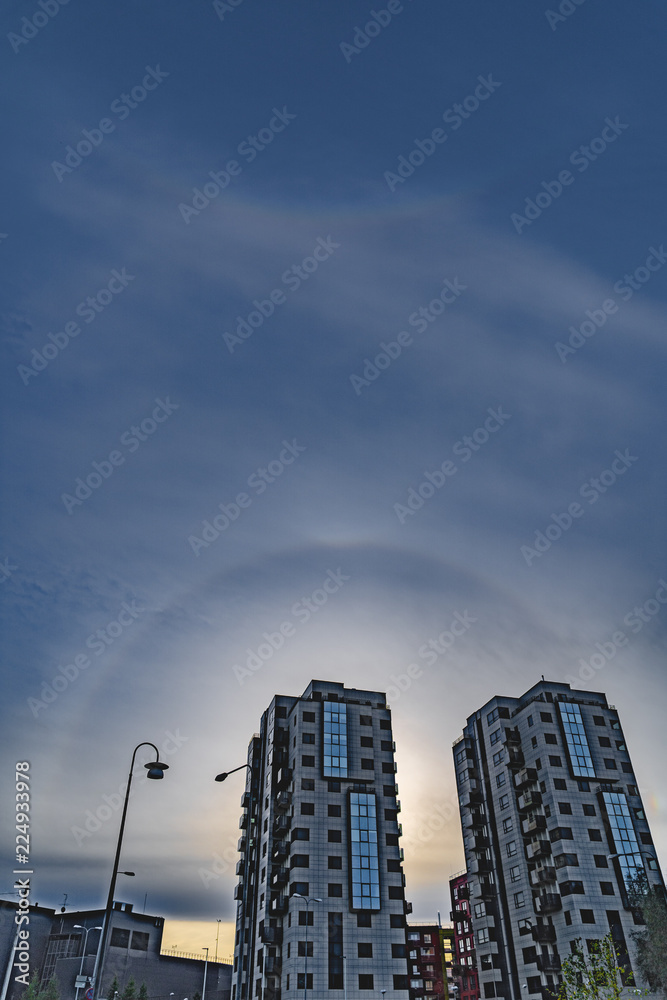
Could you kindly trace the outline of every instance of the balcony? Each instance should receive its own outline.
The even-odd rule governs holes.
[[[244,809],[248,809],[250,806],[250,792],[245,792],[241,798],[241,807]]]
[[[282,959],[278,956],[268,956],[264,963],[264,972],[268,975],[277,975],[280,973],[282,965]]]
[[[505,727],[505,739],[504,741],[507,746],[521,746],[521,740],[518,728],[511,728]]]
[[[539,971],[546,973],[559,973],[561,970],[561,961],[559,955],[543,956],[538,956],[537,965]]]
[[[533,768],[523,768],[514,775],[514,785],[517,790],[537,782],[538,778],[537,770]]]
[[[551,854],[551,845],[549,841],[542,839],[535,839],[526,844],[526,855],[529,860],[534,860],[538,858],[546,857]]]
[[[466,900],[470,898],[470,892],[468,886],[459,886],[457,891],[459,899],[466,899]]]
[[[522,833],[525,835],[529,835],[533,833],[543,831],[547,828],[545,816],[540,814],[531,814],[522,821]]]
[[[288,912],[289,905],[288,898],[282,895],[276,895],[271,900],[269,908],[272,915],[282,915]]]
[[[483,851],[489,847],[489,841],[487,837],[482,835],[476,835],[474,838],[472,848],[475,851]]]
[[[450,912],[450,916],[453,922],[457,923],[461,923],[466,921],[469,919],[469,915],[468,911],[460,908],[457,908]]]
[[[534,941],[538,943],[555,943],[557,938],[556,933],[556,929],[553,925],[547,924],[539,924],[531,928],[531,934]]]
[[[283,843],[279,843],[274,846],[272,857],[275,861],[285,861],[289,856],[290,848],[288,844]]]
[[[283,934],[282,927],[273,927],[262,924],[260,927],[260,937],[263,943],[277,945],[282,943],[282,938]]]
[[[245,861],[246,860],[242,859],[237,862],[235,871],[238,876],[244,874],[245,868]]]
[[[243,895],[243,882],[239,882],[234,889],[234,894],[233,898],[236,900],[242,899]]]
[[[245,811],[241,816],[239,820],[239,829],[246,829],[248,825],[248,815]]]
[[[478,857],[472,859],[470,863],[470,870],[473,874],[477,873],[488,872],[492,871],[492,864],[491,860],[485,857]]]
[[[520,748],[512,747],[508,747],[507,766],[512,770],[523,768],[525,764],[525,759],[522,751]]]
[[[276,783],[278,788],[286,788],[290,783],[292,779],[292,772],[290,768],[286,767],[281,767],[278,771]]]
[[[289,880],[289,870],[281,868],[272,875],[271,882],[272,889],[278,889],[287,885]]]
[[[538,868],[530,873],[530,882],[533,887],[539,887],[556,881],[556,871],[554,867],[550,866],[544,866],[546,867]]]
[[[413,906],[411,902],[405,900],[404,905],[404,910],[406,914],[409,914],[413,912]]]
[[[274,745],[276,746],[285,747],[289,745],[289,733],[287,729],[281,727],[275,728],[274,737]]]
[[[520,795],[517,801],[517,806],[520,812],[525,812],[533,809],[542,804],[542,796],[538,791],[530,790]]]
[[[280,811],[285,811],[290,807],[292,799],[292,794],[288,791],[280,791],[276,798],[276,808]]]
[[[493,886],[481,879],[479,881],[473,884],[473,898],[484,900],[486,901],[494,899],[496,894]]]
[[[286,836],[291,827],[291,818],[287,816],[279,816],[274,820],[273,829],[273,833],[275,837],[282,838]]]
[[[244,835],[237,841],[237,850],[241,853],[245,853],[247,849],[247,839]]]
[[[562,901],[560,895],[555,893],[542,893],[534,899],[534,904],[535,912],[539,914],[556,912],[562,908]]]

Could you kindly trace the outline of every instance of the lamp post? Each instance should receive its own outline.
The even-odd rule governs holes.
[[[298,893],[294,892],[291,896],[306,900],[306,917],[305,958],[304,981],[304,1000],[307,1000],[307,975],[308,953],[308,917],[310,902],[316,902],[320,903],[324,901],[316,897],[305,897]]]
[[[217,931],[216,936],[215,959],[216,964],[218,960],[218,950],[219,932],[220,928],[221,918],[217,918]]]
[[[208,957],[209,947],[204,947],[202,948],[206,953],[204,971],[203,985],[202,990],[202,1000],[205,1000],[206,989],[207,969],[208,961]]]
[[[83,969],[87,948],[87,939],[89,931],[91,930],[101,931],[102,927],[100,926],[88,928],[82,925],[73,925],[73,929],[80,929],[84,930],[84,942],[81,959],[79,977],[83,976]],[[75,1000],[78,1000],[80,986],[76,986]]]
[[[102,980],[107,944],[112,916],[116,878],[119,873],[119,863],[134,766],[136,754],[139,748],[143,746],[150,746],[155,752],[155,761],[144,765],[147,771],[147,778],[156,780],[164,778],[164,771],[170,766],[159,761],[159,750],[153,743],[145,741],[137,745],[133,751],[127,784],[117,843],[102,929],[93,975],[94,994],[97,1000],[101,1000]]]

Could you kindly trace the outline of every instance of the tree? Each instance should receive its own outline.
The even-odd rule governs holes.
[[[637,968],[642,978],[646,980],[652,990],[667,988],[667,904],[662,886],[649,884],[646,870],[638,868],[635,877],[628,882],[627,887],[629,902],[640,913],[645,925],[643,929],[633,932],[632,936],[637,946]]]
[[[117,993],[118,994],[120,989],[118,980],[115,974],[106,995],[109,1000],[113,1000]]]
[[[121,996],[121,1000],[136,1000],[136,985],[135,981],[132,976],[125,987]]]
[[[581,947],[580,939],[575,942],[576,950],[570,955],[563,959],[561,973],[562,979],[557,996],[558,1000],[620,1000],[625,985],[634,985],[631,974],[618,964],[616,951],[611,933],[604,938],[594,943],[590,955],[585,955]]]
[[[39,986],[40,977],[38,972],[34,972],[31,978],[28,986],[21,996],[20,1000],[38,1000],[40,991]]]
[[[46,987],[39,995],[39,1000],[60,1000],[60,992],[57,979],[53,975],[48,982]]]
[[[145,982],[142,982],[140,987],[138,996],[138,1000],[148,1000],[148,991]]]

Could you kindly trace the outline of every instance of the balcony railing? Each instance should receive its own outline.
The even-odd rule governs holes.
[[[546,816],[539,814],[533,814],[526,817],[522,822],[522,833],[525,835],[529,835],[536,832],[546,830]]]
[[[514,785],[517,790],[537,782],[538,778],[537,770],[529,767],[530,768],[524,768],[516,773],[514,776]]]
[[[517,805],[520,812],[524,812],[532,809],[542,804],[542,797],[540,793],[533,790],[529,790],[520,795],[517,801]]]
[[[553,943],[557,940],[556,929],[553,925],[541,924],[531,927],[531,934],[534,941],[540,943]]]
[[[548,956],[538,956],[537,961],[537,967],[541,972],[550,973],[557,973],[561,971],[561,961],[559,955],[552,955]]]
[[[540,839],[534,839],[526,844],[526,855],[529,860],[533,860],[537,858],[549,856],[551,853],[551,845],[548,840]]]
[[[260,928],[260,937],[263,943],[270,944],[280,944],[282,941],[283,932],[281,927],[274,927],[263,925]]]
[[[287,791],[280,791],[276,798],[276,807],[279,811],[283,811],[289,808],[290,804],[291,806],[292,797],[291,793]]]
[[[537,913],[550,913],[558,911],[562,908],[562,901],[560,895],[555,893],[543,893],[534,899],[534,908]]]
[[[556,881],[556,869],[552,866],[547,866],[535,870],[530,873],[530,881],[532,886],[539,887]]]

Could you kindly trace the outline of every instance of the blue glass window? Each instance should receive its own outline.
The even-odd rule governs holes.
[[[585,730],[579,706],[575,704],[558,702],[567,747],[574,776],[586,778],[595,777],[595,773]]]
[[[619,855],[618,860],[626,885],[637,876],[637,870],[643,870],[643,863],[639,846],[634,829],[630,811],[624,793],[616,792],[603,792],[602,795],[614,841],[615,851]]]
[[[347,777],[348,773],[347,742],[347,722],[346,705],[338,702],[323,702],[323,776],[336,778]]]
[[[363,910],[380,910],[380,899],[376,799],[375,794],[350,792],[350,867],[352,899],[351,903],[352,909]]]

